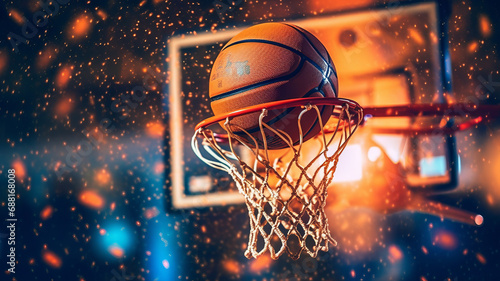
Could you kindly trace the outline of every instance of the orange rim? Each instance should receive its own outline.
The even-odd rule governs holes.
[[[205,128],[228,118],[232,118],[247,114],[263,111],[261,110],[265,109],[270,110],[301,106],[312,105],[327,105],[338,106],[349,105],[349,112],[356,113],[364,109],[356,102],[352,100],[343,98],[335,98],[315,97],[313,98],[302,98],[283,100],[270,102],[247,107],[230,112],[214,116],[206,119],[202,121],[195,126],[195,131],[197,131],[201,128]]]

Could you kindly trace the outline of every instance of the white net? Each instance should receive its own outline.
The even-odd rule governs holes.
[[[264,136],[263,146],[259,147],[258,141],[242,128],[232,123],[230,118],[225,119],[224,128],[227,132],[226,145],[221,145],[221,139],[209,129],[201,128],[193,135],[192,147],[197,156],[211,167],[226,171],[234,180],[239,191],[245,198],[250,220],[249,242],[245,254],[246,258],[257,257],[269,251],[271,258],[276,259],[284,253],[296,260],[304,250],[312,257],[316,257],[319,251],[328,251],[329,242],[336,246],[336,242],[331,236],[328,225],[328,220],[324,211],[327,195],[327,189],[333,178],[340,156],[363,117],[362,109],[353,110],[348,104],[333,107],[333,115],[337,119],[328,133],[323,127],[320,111],[316,105],[307,104],[296,118],[300,135],[299,145],[294,146],[290,136],[284,131],[274,129],[263,121],[268,111],[264,108],[259,116],[259,126],[263,136],[269,131],[280,137],[290,147],[277,151],[268,150]],[[315,110],[317,114],[322,130],[321,134],[306,143],[317,149],[313,154],[303,152],[301,118],[308,110]],[[256,147],[250,147],[247,140],[242,139],[241,131],[251,138]],[[242,157],[241,152],[242,146],[252,157]],[[200,151],[198,136],[203,139],[202,146],[205,152]]]

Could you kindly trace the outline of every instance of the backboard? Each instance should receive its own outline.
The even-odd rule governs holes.
[[[411,3],[353,11],[289,21],[308,30],[322,42],[328,50],[338,70],[339,82],[339,96],[355,100],[362,106],[387,106],[417,103],[444,102],[450,86],[449,63],[446,42],[441,37],[439,7],[433,2],[411,2]],[[170,128],[167,157],[170,178],[170,202],[173,209],[186,209],[243,203],[244,198],[238,192],[230,176],[221,171],[210,168],[198,159],[191,149],[190,143],[196,123],[213,115],[208,94],[208,84],[211,66],[224,44],[246,27],[214,32],[196,33],[171,38],[168,45],[170,84],[166,102]],[[375,127],[408,128],[425,123],[440,123],[441,119],[400,118],[370,119],[364,127],[360,129],[341,157],[333,184],[361,184],[363,177],[369,177],[368,167],[377,161],[376,155],[385,155],[396,165],[401,168],[401,175],[408,186],[418,190],[440,190],[452,188],[456,185],[458,158],[453,136],[414,136],[372,133]]]

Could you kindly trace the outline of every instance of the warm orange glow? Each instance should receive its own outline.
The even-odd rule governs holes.
[[[83,191],[80,195],[79,200],[81,204],[94,209],[101,209],[105,206],[105,202],[101,195],[94,191],[86,190],[88,191]]]
[[[256,273],[258,273],[264,270],[269,268],[272,262],[272,260],[270,256],[268,255],[264,255],[252,260],[252,261],[249,268],[251,272]]]
[[[468,52],[471,53],[475,52],[477,50],[478,46],[478,42],[474,41],[470,43],[469,43],[467,47]]]
[[[42,220],[45,220],[51,217],[53,212],[53,207],[49,205],[47,206],[41,211],[40,216]]]
[[[157,216],[158,214],[159,216],[159,211],[156,207],[152,207],[147,209],[146,209],[144,213],[144,217],[147,219],[150,219]]]
[[[16,169],[15,170],[16,176],[20,181],[24,180],[27,174],[26,169],[24,162],[19,159],[16,159],[12,164],[12,168]]]
[[[9,16],[19,25],[24,25],[25,21],[24,17],[22,16],[20,12],[15,9],[10,9],[9,12]]]
[[[72,73],[74,68],[72,65],[64,65],[59,68],[59,69],[55,79],[55,84],[58,88],[63,89],[67,86],[69,82],[72,77]]]
[[[159,161],[154,164],[154,168],[153,169],[154,173],[158,175],[163,173],[165,168],[165,166],[163,162],[161,161]]]
[[[359,0],[341,1],[319,0],[315,0],[311,1],[307,1],[307,6],[314,11],[320,11],[324,12],[329,11],[336,11],[340,10],[357,8],[364,7],[372,3],[373,0]]]
[[[389,257],[388,257],[391,263],[394,263],[399,261],[403,258],[403,254],[399,247],[395,246],[396,245],[391,245],[389,248]]]
[[[1,76],[6,69],[7,69],[8,63],[8,57],[7,53],[3,50],[0,50],[0,74]]]
[[[490,20],[487,15],[482,15],[479,17],[479,21],[480,31],[483,37],[490,37],[492,32],[492,25]]]
[[[56,57],[57,55],[57,51],[56,47],[49,45],[48,45],[42,51],[41,50],[36,58],[35,66],[36,65],[37,70],[45,70],[53,61]]]
[[[91,15],[86,14],[82,14],[78,16],[77,16],[72,23],[68,31],[68,37],[71,39],[79,40],[85,37],[89,32],[92,26],[93,19]]]
[[[158,122],[151,122],[146,125],[146,132],[150,137],[159,138],[163,137],[164,133],[165,127],[164,125]]]
[[[238,275],[236,274],[240,274],[240,270],[241,266],[240,265],[237,261],[233,260],[223,260],[222,263],[224,270],[231,274]]]
[[[44,262],[51,267],[55,268],[59,268],[62,266],[62,262],[61,258],[54,253],[50,251],[47,250],[43,252],[42,257]]]
[[[108,248],[109,253],[115,257],[116,258],[122,258],[124,255],[124,250],[118,246],[114,245],[113,245]]]
[[[100,229],[99,232],[99,234],[103,236],[104,235],[106,234],[106,230],[104,229]]]
[[[477,253],[476,256],[477,259],[480,263],[485,264],[487,263],[485,262],[487,262],[485,257],[480,253]]]
[[[456,248],[457,244],[457,240],[455,236],[451,233],[443,230],[438,233],[434,238],[434,240],[435,244],[442,248],[450,250]]]
[[[359,181],[362,177],[362,166],[363,158],[361,149],[361,145],[348,145],[340,156],[339,159],[339,164],[335,173],[333,180],[333,182],[344,182]]]
[[[56,115],[61,117],[66,116],[74,109],[74,101],[72,97],[61,97],[55,106],[55,111]]]
[[[478,226],[483,224],[484,219],[483,218],[481,215],[476,215],[474,221],[475,219],[475,222]]]
[[[100,170],[96,171],[95,177],[95,181],[100,185],[106,185],[110,183],[111,177],[110,173],[105,169],[98,169]]]
[[[421,34],[420,34],[418,30],[411,28],[409,30],[409,34],[412,39],[419,45],[421,45],[425,44],[425,41]]]
[[[425,246],[421,246],[423,247],[421,248],[423,253],[427,255],[428,253],[428,251],[426,247]]]
[[[106,20],[108,16],[106,12],[104,10],[100,9],[98,11],[97,9],[97,14],[102,20]]]

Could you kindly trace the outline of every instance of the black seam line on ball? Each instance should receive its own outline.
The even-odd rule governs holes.
[[[335,75],[336,77],[337,75],[337,73],[336,72],[330,64],[330,58],[328,61],[323,57],[319,51],[310,40],[307,36],[306,34],[296,27],[292,25],[285,23],[281,23],[284,25],[288,26],[293,29],[300,33],[303,38],[304,38],[320,57],[323,61],[323,62],[327,64],[327,68],[330,69],[330,67]],[[328,81],[333,85],[332,81],[330,79],[328,75],[327,77]]]
[[[294,108],[287,108],[284,112],[277,116],[272,119],[265,124],[270,125],[271,125],[277,122],[281,119],[286,115],[291,112]],[[325,96],[325,94],[320,89],[314,88],[313,88],[304,95],[303,97],[308,97],[317,92],[320,93],[324,98]],[[260,130],[260,127],[255,127],[255,128],[248,130],[246,131],[251,134],[256,132]],[[313,127],[311,127],[311,129],[307,132],[308,134]]]
[[[286,75],[279,77],[259,82],[226,92],[210,98],[211,102],[219,100],[250,90],[257,88],[275,83],[284,81],[289,79],[296,75],[302,69],[305,60],[301,59],[299,64],[296,69],[292,72]]]
[[[302,66],[304,60],[307,61],[317,69],[318,69],[322,76],[324,77],[323,69],[318,65],[311,59],[302,53],[286,45],[272,41],[257,39],[248,39],[244,40],[238,41],[224,47],[223,50],[235,45],[246,43],[258,43],[274,45],[288,50],[296,54],[301,57],[301,61],[299,66],[296,70]],[[234,95],[247,90],[281,81],[286,80],[292,74],[294,74],[295,70],[293,73],[286,75],[282,77],[275,78],[250,85],[227,92],[218,95],[210,98],[211,102],[218,100]],[[332,86],[333,84],[329,81]]]

